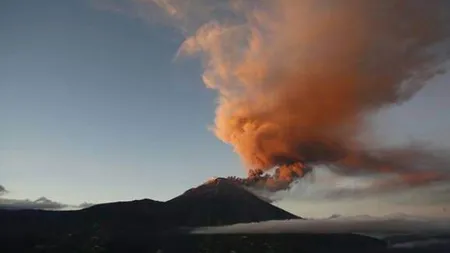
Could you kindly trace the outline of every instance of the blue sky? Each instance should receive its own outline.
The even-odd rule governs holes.
[[[85,1],[50,1],[46,0],[27,4],[9,0],[1,13],[0,71],[1,81],[0,104],[1,131],[0,158],[2,184],[10,190],[11,196],[33,198],[43,195],[66,201],[100,201],[144,197],[167,199],[213,175],[228,174],[243,174],[238,160],[232,153],[231,148],[221,143],[206,129],[213,121],[215,97],[211,91],[204,88],[200,78],[201,71],[199,63],[182,61],[174,63],[173,58],[182,40],[178,33],[161,27],[151,26],[138,20],[103,11],[96,10]]]
[[[9,192],[8,197],[17,199],[45,197],[66,203],[98,202],[144,198],[166,200],[214,176],[245,175],[245,171],[231,147],[217,140],[207,127],[213,123],[216,98],[214,92],[205,88],[201,80],[202,69],[199,61],[188,59],[174,61],[174,57],[183,39],[177,31],[166,26],[151,24],[137,18],[93,8],[87,0],[73,1],[47,0],[36,1],[6,0],[0,4],[0,182]],[[393,142],[403,142],[412,139],[430,140],[443,146],[450,144],[450,118],[447,111],[450,106],[449,74],[438,78],[409,103],[387,112],[381,112],[376,121],[378,135]],[[319,204],[291,200],[286,201],[284,205],[292,210],[302,210],[306,205],[311,214],[315,212],[314,208],[326,210],[331,203]],[[332,203],[334,207],[340,207],[345,212],[344,204]],[[380,203],[381,199],[374,199],[375,203]],[[322,211],[325,216],[329,211]]]

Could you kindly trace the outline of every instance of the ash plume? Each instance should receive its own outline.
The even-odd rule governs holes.
[[[437,172],[450,164],[447,157],[436,157],[433,151],[420,148],[401,147],[394,150],[371,151],[380,141],[367,139],[363,141],[359,137],[364,133],[370,133],[370,128],[365,121],[368,116],[381,109],[400,104],[410,99],[434,76],[445,71],[441,66],[448,59],[450,50],[450,4],[444,0],[427,1],[423,0],[382,0],[372,1],[350,0],[267,0],[193,1],[155,0],[150,2],[162,7],[187,36],[177,55],[200,55],[204,63],[203,80],[207,87],[216,90],[219,96],[213,133],[221,140],[231,145],[249,170],[249,178],[244,180],[246,184],[256,185],[263,184],[274,190],[287,188],[291,182],[307,173],[311,163],[334,164],[335,168],[345,173],[367,172],[374,173],[390,172],[405,175],[405,180],[415,184],[426,183],[443,177]],[[262,174],[277,167],[279,173],[272,176]],[[150,1],[134,0],[141,3]]]
[[[312,168],[308,166],[301,162],[297,162],[295,163],[282,165],[276,168],[274,174],[269,174],[260,169],[250,170],[247,178],[231,177],[226,178],[233,182],[246,187],[253,191],[259,195],[272,192],[289,189],[292,183],[296,180],[303,177],[306,174],[311,172]],[[271,196],[267,197],[267,201],[272,201]]]

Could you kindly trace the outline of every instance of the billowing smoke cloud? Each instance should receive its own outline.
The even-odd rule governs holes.
[[[419,148],[413,149],[401,147],[397,149],[372,151],[379,143],[369,139],[361,141],[360,136],[371,132],[365,121],[366,117],[378,110],[405,102],[417,93],[434,75],[444,72],[440,65],[449,57],[450,16],[448,0],[427,1],[423,0],[384,0],[372,1],[350,0],[240,0],[218,1],[133,0],[134,4],[153,4],[163,8],[187,36],[179,51],[179,55],[191,55],[200,54],[204,61],[203,79],[207,87],[216,90],[219,94],[215,123],[212,129],[219,139],[233,146],[249,170],[250,178],[243,180],[247,183],[269,185],[269,189],[278,190],[288,187],[292,181],[308,172],[311,164],[333,164],[336,169],[348,173],[364,171],[374,173],[383,172],[400,173],[410,184],[419,184],[443,178],[438,170],[449,164],[446,157],[438,157],[431,151]],[[278,167],[278,172],[273,176],[264,176],[260,173]]]
[[[447,160],[423,149],[400,148],[396,150],[367,151],[376,143],[358,141],[358,137],[368,129],[364,121],[366,115],[385,107],[402,103],[410,98],[425,85],[426,81],[442,70],[439,65],[448,56],[450,28],[448,5],[445,1],[307,1],[282,0],[278,1],[258,1],[256,5],[243,5],[233,1],[236,13],[244,21],[235,25],[231,21],[222,23],[210,22],[199,28],[195,34],[184,42],[180,52],[185,54],[202,53],[205,61],[204,81],[209,88],[216,89],[220,94],[215,123],[213,130],[219,139],[232,145],[250,170],[264,171],[278,166],[290,168],[290,164],[335,163],[340,168],[348,171],[355,168],[378,172],[382,170],[391,172],[402,173],[407,181],[413,184],[441,178],[436,169],[450,167]],[[303,175],[305,171],[289,169],[284,179]]]
[[[292,183],[295,179],[302,178],[306,174],[311,172],[312,168],[308,166],[301,162],[294,163],[284,164],[276,168],[273,174],[268,174],[260,169],[250,170],[247,178],[232,177],[228,177],[227,179],[244,186],[256,194],[262,197],[266,194],[266,191],[273,192],[289,189]],[[266,200],[269,202],[276,200],[271,196],[266,196]]]

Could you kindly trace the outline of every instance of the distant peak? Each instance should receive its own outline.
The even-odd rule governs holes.
[[[233,192],[245,190],[247,193],[247,190],[237,183],[232,180],[226,178],[218,177],[213,177],[215,178],[211,178],[202,184],[192,188],[186,191],[184,194],[189,194],[187,195],[194,194],[203,193],[213,191],[226,191],[230,193]]]
[[[51,203],[52,201],[45,197],[41,197],[39,198],[33,202],[37,203]]]

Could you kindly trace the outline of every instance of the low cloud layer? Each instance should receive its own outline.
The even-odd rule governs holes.
[[[386,235],[401,233],[408,234],[450,233],[450,218],[430,219],[399,214],[390,216],[378,217],[363,216],[347,217],[340,217],[331,219],[303,220],[271,221],[256,223],[241,224],[219,227],[208,227],[196,229],[193,233],[200,234],[229,233],[243,233],[247,234],[252,233],[346,233],[375,234],[379,236],[383,234]]]
[[[35,200],[23,199],[15,199],[0,197],[0,209],[8,209],[17,210],[30,209],[53,210],[79,209],[87,208],[95,204],[85,202],[79,205],[71,205],[51,200],[45,197],[41,197]],[[9,192],[0,184],[0,196],[5,195]]]
[[[54,210],[58,210],[63,209],[69,207],[68,205],[54,201],[48,199],[44,197],[42,197],[34,201],[26,199],[24,200],[12,199],[3,199],[5,198],[0,199],[0,209],[35,209]]]
[[[257,223],[241,224],[219,227],[211,227],[199,228],[193,231],[194,234],[256,234],[279,233],[304,233],[309,234],[322,233],[353,233],[366,235],[386,240],[389,248],[419,248],[437,245],[450,247],[450,241],[448,237],[450,234],[450,218],[431,219],[400,214],[374,218],[369,216],[339,217],[329,219],[311,220],[270,221]]]
[[[60,202],[54,201],[44,197],[42,197],[36,200],[22,199],[14,199],[0,198],[0,209],[20,210],[27,209],[53,210],[66,210],[81,209],[89,207],[95,204],[87,203],[83,203],[79,205],[73,205],[65,204]]]

